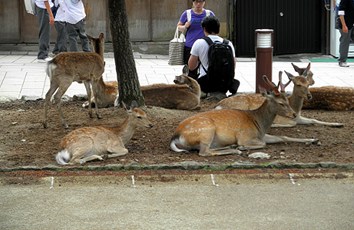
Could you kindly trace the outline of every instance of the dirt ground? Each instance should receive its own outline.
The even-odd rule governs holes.
[[[187,161],[192,161],[208,163],[221,163],[246,162],[262,163],[275,161],[286,162],[311,163],[325,162],[354,163],[354,122],[353,111],[340,111],[304,110],[301,115],[325,121],[341,122],[345,124],[343,128],[333,128],[316,125],[310,126],[298,126],[294,128],[271,128],[269,134],[297,137],[316,138],[320,140],[319,144],[286,143],[269,145],[265,148],[260,150],[245,151],[240,155],[236,155],[209,157],[200,157],[196,152],[190,153],[176,153],[169,150],[169,142],[174,130],[182,120],[196,113],[212,109],[215,103],[203,100],[201,110],[194,111],[171,110],[155,107],[149,107],[145,109],[154,126],[150,129],[141,128],[135,134],[133,138],[127,146],[129,153],[124,156],[103,161],[97,161],[86,163],[90,165],[123,164],[130,164],[135,162],[141,164],[165,164]],[[82,101],[71,101],[63,103],[64,114],[70,127],[66,130],[61,126],[56,109],[53,105],[49,111],[49,118],[48,128],[44,129],[42,125],[43,111],[43,100],[37,101],[18,101],[0,104],[0,127],[1,131],[0,144],[0,167],[37,166],[44,166],[50,164],[56,164],[54,157],[59,149],[59,143],[62,137],[72,130],[80,127],[100,125],[113,126],[122,122],[126,115],[123,109],[112,108],[100,109],[103,119],[89,118],[87,110],[81,107]],[[247,156],[251,153],[260,151],[270,154],[271,158],[267,160],[252,159]]]

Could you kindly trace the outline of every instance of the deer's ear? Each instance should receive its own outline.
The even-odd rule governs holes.
[[[264,96],[268,95],[268,93],[266,89],[261,86],[259,86],[259,90],[262,95]]]

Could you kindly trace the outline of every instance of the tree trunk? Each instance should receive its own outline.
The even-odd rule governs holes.
[[[145,105],[144,98],[140,89],[140,85],[136,69],[135,62],[130,41],[128,26],[128,22],[126,10],[125,0],[109,0],[108,2],[110,22],[110,26],[112,38],[112,42],[113,46],[116,69],[119,93],[119,103],[123,102],[130,106],[132,101],[136,101],[139,107]]]

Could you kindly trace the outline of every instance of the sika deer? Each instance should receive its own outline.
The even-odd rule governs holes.
[[[315,83],[313,79],[313,74],[310,69],[310,62],[306,68],[300,68],[292,63],[294,70],[298,72],[299,76],[295,76],[285,71],[285,72],[290,80],[294,85],[292,95],[288,97],[289,101],[289,104],[296,114],[296,119],[291,119],[279,116],[276,116],[272,127],[293,127],[297,125],[297,124],[302,125],[317,124],[335,127],[341,127],[344,125],[340,123],[334,123],[319,121],[315,119],[307,118],[301,116],[301,112],[304,100],[308,100],[312,98],[312,96],[309,90],[309,86],[313,85]],[[238,95],[224,99],[217,104],[216,108],[220,109],[221,108],[244,109],[254,109],[260,106],[264,99],[258,94],[240,94]],[[279,72],[279,79],[281,83],[281,72]]]
[[[313,96],[312,100],[308,101],[305,100],[304,103],[303,108],[308,109],[320,109],[340,111],[350,110],[354,110],[354,87],[348,87],[326,86],[322,87],[316,87],[310,88],[310,91]]]
[[[92,90],[96,92],[96,97],[90,97],[88,101],[84,102],[82,106],[85,108],[89,107],[89,103],[95,103],[94,105],[99,108],[103,108],[111,106],[115,105],[114,104],[114,102],[117,96],[118,89],[118,85],[117,81],[114,81],[104,82],[103,78],[101,78],[97,81],[92,83]],[[104,53],[105,43],[104,34],[100,33],[99,37],[97,38],[88,35],[89,40],[90,40],[93,52],[99,54],[102,58],[104,61]]]
[[[200,156],[208,156],[232,154],[241,152],[238,150],[264,148],[267,143],[274,143],[290,141],[293,142],[316,142],[316,139],[304,139],[266,135],[276,115],[277,114],[293,118],[296,115],[289,105],[286,97],[278,91],[277,87],[264,76],[265,81],[272,89],[272,95],[266,95],[264,89],[261,90],[266,97],[266,99],[259,109],[246,111],[230,109],[214,110],[200,113],[186,119],[180,123],[171,139],[170,146],[171,150],[178,152],[182,152],[197,149]],[[232,149],[231,145],[237,145],[238,149]]]
[[[61,98],[72,83],[74,81],[81,83],[83,82],[85,86],[88,98],[91,98],[91,83],[97,81],[101,78],[104,71],[104,62],[100,55],[94,53],[72,52],[64,52],[66,53],[61,53],[56,56],[50,61],[47,64],[46,72],[50,79],[50,88],[46,94],[45,101],[45,105],[44,120],[43,124],[44,128],[47,128],[47,116],[48,104],[51,99],[53,94],[55,93],[54,98],[54,103],[57,103],[57,106],[63,126],[68,129],[68,126],[61,110]],[[89,114],[92,118],[92,111],[91,104],[89,104]],[[97,118],[100,118],[97,106],[95,109]]]
[[[149,121],[145,112],[139,108],[136,107],[136,103],[132,103],[132,107],[128,109],[124,106],[128,116],[122,124],[116,127],[110,128],[105,128],[101,126],[95,127],[85,127],[74,130],[62,138],[60,145],[61,151],[56,156],[57,163],[62,165],[79,163],[82,164],[92,160],[102,160],[105,158],[111,158],[125,155],[129,152],[125,147],[132,137],[137,127],[146,127],[151,128],[152,126],[151,122]]]

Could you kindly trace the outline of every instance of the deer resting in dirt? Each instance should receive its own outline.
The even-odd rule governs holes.
[[[277,86],[270,82],[267,77],[263,76],[265,81],[272,89],[272,94],[268,95],[263,88],[261,90],[266,99],[258,109],[254,110],[244,110],[228,109],[214,110],[200,113],[186,119],[179,124],[175,131],[170,143],[170,149],[176,152],[187,152],[193,150],[199,150],[199,156],[205,156],[224,155],[229,154],[240,153],[240,150],[264,148],[267,143],[292,142],[299,142],[312,143],[318,141],[314,139],[307,139],[293,138],[282,136],[278,136],[266,135],[276,115],[286,116],[292,118],[296,115],[289,105],[286,97],[278,91]],[[232,147],[236,145],[237,149]]]
[[[335,127],[341,127],[344,125],[341,123],[337,123],[320,121],[312,118],[308,118],[301,116],[301,111],[303,106],[304,100],[311,100],[312,96],[308,88],[315,83],[313,79],[313,74],[310,69],[310,62],[306,68],[300,68],[292,63],[294,69],[300,76],[295,76],[285,71],[290,81],[285,86],[292,82],[294,86],[292,94],[288,97],[289,101],[289,104],[296,114],[296,117],[293,119],[286,118],[281,116],[276,116],[272,127],[293,127],[297,125],[305,125],[316,124]],[[255,109],[259,107],[262,103],[264,99],[261,95],[257,94],[240,94],[235,96],[224,99],[218,103],[216,107],[217,109],[224,108],[243,109],[241,110],[250,109]],[[281,82],[281,72],[279,72],[279,81]],[[283,87],[283,91],[285,91],[285,87]]]
[[[309,92],[313,95],[312,100],[305,100],[304,103],[303,108],[310,109],[319,109],[339,111],[349,111],[354,110],[354,87],[348,87],[326,86],[322,87],[311,87]]]
[[[200,93],[201,93],[199,84],[193,79],[188,76],[188,68],[186,65],[183,69],[183,74],[175,77],[174,84],[154,84],[145,86],[141,86],[141,90],[144,97],[146,105],[157,106],[172,109],[192,110],[200,108]],[[102,78],[98,81],[93,83],[92,87],[96,92],[96,98],[95,103],[99,108],[113,106],[118,96],[118,83],[115,81],[104,82]],[[102,32],[98,38],[88,36],[92,45],[92,50],[103,58],[104,50],[104,36]],[[90,102],[92,107],[93,97],[92,99],[83,104],[83,107],[88,107]]]
[[[136,103],[132,103],[131,109],[127,109],[124,104],[123,106],[126,111],[128,116],[123,123],[115,127],[107,128],[101,126],[93,127],[85,127],[74,130],[62,138],[60,145],[61,150],[55,157],[58,164],[62,165],[79,163],[82,164],[94,160],[103,160],[106,158],[111,158],[126,155],[129,151],[124,147],[131,139],[135,131],[139,127],[144,127],[151,128],[152,124],[147,117],[146,113],[141,109],[136,107]]]
[[[47,128],[47,119],[48,105],[54,93],[55,93],[53,103],[56,103],[60,116],[63,127],[68,128],[68,126],[63,115],[61,108],[61,99],[64,94],[71,84],[75,81],[80,83],[84,83],[88,97],[91,98],[91,83],[96,82],[100,80],[104,71],[104,61],[99,54],[88,52],[65,52],[57,55],[50,61],[47,64],[46,72],[50,79],[50,87],[45,97],[45,105],[44,120],[43,124],[44,128]],[[89,114],[92,118],[92,111],[91,104],[89,104]],[[95,110],[97,118],[100,118],[97,106]]]

